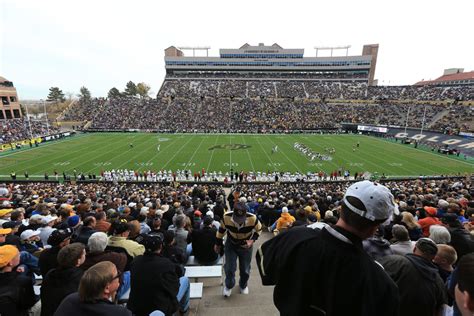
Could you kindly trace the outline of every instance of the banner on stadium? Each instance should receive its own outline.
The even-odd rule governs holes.
[[[17,144],[21,146],[26,145],[28,145],[33,141],[37,143],[41,143],[43,138],[39,137],[38,138],[34,138],[30,140],[30,139],[18,141],[10,143],[0,145],[0,151],[7,150],[11,149],[13,147],[14,149],[17,145]]]
[[[366,131],[382,133],[387,133],[388,129],[385,127],[368,126],[362,125],[358,125],[357,128],[357,130],[362,131]]]

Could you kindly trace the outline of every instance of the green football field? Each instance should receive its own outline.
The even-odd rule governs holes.
[[[350,171],[352,176],[355,172],[366,172],[383,174],[390,176],[449,175],[470,173],[474,172],[474,161],[445,156],[422,149],[414,149],[412,145],[403,145],[377,138],[358,135],[329,135],[295,134],[290,135],[204,134],[97,133],[80,135],[54,142],[43,143],[37,148],[0,152],[0,177],[7,179],[12,171],[16,172],[18,179],[23,178],[24,171],[28,171],[30,178],[42,178],[45,172],[51,176],[55,170],[61,175],[63,171],[71,175],[74,169],[78,172],[99,174],[103,170],[122,169],[145,170],[179,170],[187,169],[194,172],[203,170],[228,172],[232,167],[234,171],[284,171],[305,173],[322,170],[330,172],[341,167]],[[324,161],[318,159],[312,160],[293,147],[297,141],[313,151],[328,155],[330,160]],[[335,148],[335,153],[327,153],[325,148]],[[279,147],[275,153],[271,151],[275,146]],[[358,141],[360,146],[356,147]]]

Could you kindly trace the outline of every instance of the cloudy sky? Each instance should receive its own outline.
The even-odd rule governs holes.
[[[210,56],[218,56],[218,48],[237,48],[246,42],[255,45],[261,42],[269,45],[276,42],[285,48],[304,48],[307,58],[315,55],[314,46],[330,46],[351,45],[349,55],[360,55],[364,44],[376,43],[380,45],[376,74],[379,84],[412,84],[422,79],[433,79],[441,75],[445,68],[463,68],[467,71],[474,70],[474,48],[472,16],[474,0],[439,1],[411,0],[388,1],[360,0],[303,1],[257,0],[223,1],[198,0],[164,1],[141,0],[113,1],[0,0],[0,75],[14,82],[21,100],[46,98],[50,86],[58,86],[66,93],[77,94],[81,86],[89,87],[93,96],[106,96],[109,89],[115,86],[122,91],[127,81],[144,82],[150,85],[154,94],[159,90],[164,78],[164,49],[171,45],[180,46],[211,46]]]

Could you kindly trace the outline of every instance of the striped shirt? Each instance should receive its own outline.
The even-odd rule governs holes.
[[[233,213],[232,211],[224,214],[224,215],[221,221],[221,225],[219,229],[216,234],[218,246],[223,244],[223,238],[228,231],[227,237],[231,243],[238,245],[244,245],[246,242],[246,240],[257,240],[262,230],[262,226],[261,224],[255,215],[247,212],[245,221],[241,226],[232,219]]]

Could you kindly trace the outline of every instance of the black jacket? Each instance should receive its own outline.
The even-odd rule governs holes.
[[[20,275],[16,272],[9,272],[5,273],[0,273],[0,314],[3,316],[22,316],[28,314],[28,309],[34,305],[38,299],[33,290],[33,282],[31,277]]]
[[[214,250],[214,245],[218,244],[217,243],[216,232],[218,231],[213,227],[204,227],[200,229],[193,230],[191,236],[192,242],[193,254],[200,264],[210,263],[217,259],[218,255]]]
[[[64,298],[70,294],[78,291],[80,280],[83,274],[83,270],[75,267],[73,268],[62,269],[60,268],[54,269],[48,272],[44,278],[42,283],[40,296],[41,298],[41,316],[52,316]]]
[[[408,254],[404,256],[396,255],[391,255],[380,259],[380,263],[384,266],[385,270],[396,283],[398,287],[400,296],[400,315],[412,316],[432,316],[441,308],[443,304],[447,304],[447,295],[444,283],[438,273],[438,269],[433,263],[422,257],[412,254]]]
[[[257,265],[264,285],[276,285],[274,291],[274,303],[282,315],[358,315],[362,316],[389,315],[398,315],[398,291],[396,285],[383,270],[362,248],[362,241],[358,237],[336,226],[320,229],[314,229],[303,227],[296,227],[264,243],[257,252]]]
[[[43,277],[51,270],[55,268],[57,268],[58,264],[57,259],[58,254],[61,248],[57,247],[53,247],[46,249],[41,252],[38,263],[41,273]]]
[[[92,228],[87,226],[82,226],[79,232],[77,238],[73,241],[75,242],[79,242],[87,246],[89,237],[94,233],[97,231]]]
[[[177,296],[179,288],[179,267],[168,259],[156,254],[147,254],[136,257],[133,262],[131,268],[131,290],[127,306],[136,316],[148,315],[155,310],[160,310],[166,315],[171,315],[178,310]]]
[[[109,301],[105,300],[101,300],[94,303],[87,303],[81,302],[79,298],[78,293],[73,293],[66,297],[61,303],[54,315],[55,316],[122,316],[132,316],[132,313],[127,309],[119,305],[116,305]]]

